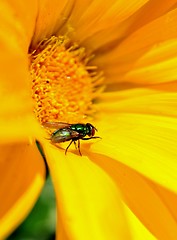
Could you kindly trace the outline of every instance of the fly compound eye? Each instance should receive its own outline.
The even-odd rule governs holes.
[[[92,124],[88,123],[85,125],[88,127],[89,131],[88,136],[94,136],[95,135],[95,131],[96,129]]]
[[[95,129],[96,128],[92,127],[91,132],[91,136],[94,136],[95,134]]]

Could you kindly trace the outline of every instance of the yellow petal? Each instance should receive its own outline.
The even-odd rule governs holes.
[[[2,142],[5,140],[23,138],[30,134],[33,135],[37,128],[36,124],[32,116],[32,107],[30,87],[30,81],[28,69],[28,49],[30,42],[30,38],[33,32],[34,28],[35,5],[29,8],[30,13],[25,14],[23,9],[29,7],[20,1],[11,1],[11,3],[1,2],[0,4],[1,12],[0,21],[1,25],[0,30],[0,53],[1,51],[0,60],[0,104],[0,141]]]
[[[1,201],[0,210],[0,239],[4,239],[7,235],[11,233],[17,225],[19,225],[29,212],[33,206],[40,192],[45,180],[45,166],[42,158],[35,144],[30,146],[28,143],[18,144],[1,145],[0,150],[1,154],[0,167],[1,184],[0,187],[0,197]]]
[[[168,210],[173,216],[176,221],[177,217],[177,203],[176,205],[177,199],[177,195],[173,192],[171,192],[171,191],[167,189],[162,186],[161,186],[149,181],[149,185],[151,185],[151,186],[156,192],[160,197],[164,203],[164,204]]]
[[[115,171],[116,175],[119,175],[119,180],[121,177],[122,187],[121,189],[125,198],[126,203],[133,212],[139,219],[148,230],[158,239],[175,239],[177,235],[177,221],[174,215],[175,210],[171,211],[170,210],[164,201],[164,200],[156,189],[156,184],[153,184],[145,178],[134,171],[125,167],[121,169],[123,171]],[[147,231],[141,233],[144,239],[146,239],[143,233],[147,234]],[[134,233],[135,235],[137,230],[135,227]],[[169,201],[170,204],[173,204],[173,201]],[[119,165],[116,167],[119,168]]]
[[[95,60],[98,66],[102,67],[104,70],[109,82],[127,82],[138,83],[147,84],[159,82],[166,82],[171,81],[176,79],[176,68],[174,67],[177,60],[173,52],[174,51],[176,52],[175,42],[177,37],[175,26],[177,13],[177,9],[174,9],[149,23],[141,27],[128,36],[124,37],[124,40],[116,47],[112,50],[98,56]],[[154,55],[156,61],[159,55],[158,63],[154,64]]]
[[[116,112],[119,113],[127,113],[148,114],[162,116],[169,116],[176,117],[177,115],[176,109],[177,103],[177,85],[173,84],[172,86],[166,86],[163,92],[163,86],[157,86],[157,90],[152,88],[153,89],[147,88],[138,88],[126,90],[118,92],[107,93],[103,93],[100,98],[100,102],[97,106],[100,112],[106,112],[111,114]],[[131,118],[130,121],[131,123]]]
[[[71,37],[81,42],[84,42],[84,46],[85,45],[92,50],[100,47],[114,40],[119,38],[120,32],[119,34],[120,29],[119,24],[124,21],[132,15],[145,4],[148,0],[129,1],[127,0],[121,1],[117,1],[113,0],[102,2],[102,0],[97,0],[95,1],[76,1],[76,5],[71,14],[70,19],[69,17],[68,22],[73,28],[73,33],[71,30]],[[68,25],[66,25],[65,30],[67,32]]]
[[[134,69],[129,71],[124,77],[123,76],[124,81],[132,81],[140,83],[150,83],[167,82],[176,81],[177,76],[176,65],[177,59],[176,55],[177,51],[177,46],[176,39],[174,40],[170,40],[162,43],[157,46],[155,46],[150,49],[140,57],[139,58],[134,65]]]
[[[135,240],[142,240],[143,237],[143,239],[152,240],[157,240],[157,238],[149,231],[148,230],[143,224],[136,216],[128,207],[125,207],[126,213],[126,215],[129,220],[129,228],[132,233],[132,239]]]
[[[60,233],[60,222],[58,222],[57,232],[58,234],[58,239],[66,233],[68,237],[67,239],[76,240],[84,239],[87,240],[93,239],[98,240],[117,239],[118,237],[121,239],[131,239],[125,219],[120,196],[111,179],[98,167],[94,164],[85,156],[78,156],[69,151],[65,157],[64,151],[47,143],[46,142],[45,148],[47,158],[54,184],[57,197],[57,201],[59,218],[62,222],[62,229]]]
[[[127,219],[130,224],[130,229],[132,233],[132,238],[138,240],[136,239],[150,239],[145,237],[151,234],[147,231],[149,231],[158,239],[174,239],[177,235],[177,222],[175,217],[177,213],[172,213],[177,209],[172,207],[175,202],[176,198],[166,190],[161,191],[163,188],[159,186],[125,165],[111,158],[107,157],[102,154],[91,154],[93,161],[112,177],[123,197],[124,201],[127,206],[126,213],[128,209],[129,209]],[[140,232],[137,232],[137,230],[141,231],[141,238],[140,237]],[[141,223],[138,223],[138,218]],[[133,211],[131,214],[129,211]],[[168,205],[171,206],[169,209]],[[144,227],[141,226],[143,223]],[[166,199],[166,202],[163,200]]]
[[[18,29],[18,22],[13,18],[12,14],[10,14],[6,11],[8,15],[3,14],[0,18],[1,22],[3,22],[3,26],[0,30],[1,39],[1,53],[0,62],[1,86],[0,91],[1,89],[1,95],[4,95],[4,97],[11,92],[19,90],[20,94],[25,89],[27,89],[28,83],[28,69],[27,46],[26,37],[22,35],[25,34]],[[23,37],[24,39],[18,40]]]
[[[62,26],[67,20],[69,16],[74,4],[73,0],[68,1],[68,0],[61,1],[55,0],[49,1],[51,0],[40,0],[38,4],[38,15],[36,21],[36,26],[32,44],[33,47],[38,43],[45,38],[55,34]]]
[[[150,115],[143,113],[144,114],[128,113],[113,113],[99,116],[102,118],[96,125],[99,130],[99,135],[103,139],[92,145],[91,150],[98,153],[103,154],[123,163],[134,169],[156,182],[174,191],[177,191],[176,185],[177,181],[176,173],[177,169],[177,154],[176,150],[177,140],[177,120],[174,118],[162,116]]]
[[[8,24],[9,30],[15,33],[16,36],[18,36],[21,46],[25,46],[24,47],[27,52],[30,44],[32,36],[33,36],[35,27],[36,20],[38,7],[38,1],[36,0],[31,0],[30,2],[26,2],[19,0],[12,0],[10,1],[3,1],[0,3],[1,13],[1,17],[4,21],[6,18]],[[12,42],[11,36],[9,31],[5,31],[3,35],[7,34],[9,39],[10,41],[10,38]],[[4,22],[1,22],[1,28],[3,24],[4,26]]]
[[[44,134],[43,130],[42,130],[34,117],[29,115],[23,116],[23,114],[14,114],[10,119],[6,119],[3,115],[3,119],[0,119],[0,144],[5,144],[17,142],[28,141],[31,141],[31,138],[36,138],[36,136],[44,136]],[[30,136],[30,140],[29,140],[29,136]]]
[[[169,11],[176,7],[176,0],[171,0],[163,2],[163,4],[162,5],[160,1],[148,1],[147,4],[142,7],[137,13],[131,26],[128,30],[128,33],[135,31],[142,26],[163,15]]]

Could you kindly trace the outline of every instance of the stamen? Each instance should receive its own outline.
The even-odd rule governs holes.
[[[54,36],[49,39],[42,41],[30,55],[31,64],[30,66],[30,70],[32,78],[32,97],[34,100],[34,113],[41,124],[50,121],[61,121],[73,123],[82,121],[86,116],[94,114],[94,106],[93,102],[99,95],[102,88],[100,87],[103,83],[103,73],[97,73],[97,67],[93,66],[87,65],[93,56],[88,56],[86,53],[85,48],[78,46],[75,42],[74,44],[66,37],[56,37]]]

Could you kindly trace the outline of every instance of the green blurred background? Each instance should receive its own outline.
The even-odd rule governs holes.
[[[56,208],[55,197],[53,187],[50,176],[48,176],[45,185],[41,194],[36,204],[31,212],[24,222],[6,239],[8,240],[54,240],[55,238],[56,215]]]

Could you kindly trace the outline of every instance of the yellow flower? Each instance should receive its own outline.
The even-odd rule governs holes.
[[[1,107],[0,130],[1,150],[0,171],[1,175],[0,196],[1,201],[0,212],[0,239],[5,238],[26,216],[37,199],[45,180],[45,165],[36,145],[36,138],[40,143],[48,163],[56,193],[58,212],[57,239],[83,240],[150,239],[176,239],[177,233],[177,186],[176,172],[177,168],[177,116],[176,112],[177,100],[177,67],[177,34],[176,27],[177,13],[176,0],[162,2],[145,0],[121,1],[112,0],[108,1],[95,0],[91,1],[36,1],[24,2],[17,0],[8,2],[1,2],[0,37],[1,46],[0,65],[0,95]],[[66,156],[60,146],[68,147],[64,144],[53,146],[47,138],[47,132],[42,125],[46,122],[65,121],[74,123],[82,121],[91,123],[98,128],[98,135],[103,139],[81,142],[82,158],[72,146]]]

